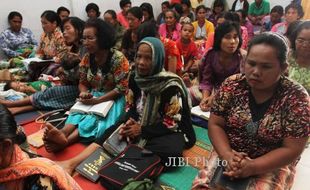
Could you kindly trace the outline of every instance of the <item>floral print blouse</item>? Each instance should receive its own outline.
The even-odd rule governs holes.
[[[41,36],[41,37],[38,49],[37,50],[37,56],[44,59],[50,59],[55,57],[55,62],[58,63],[59,63],[63,55],[67,53],[68,51],[67,47],[65,43],[63,35],[59,27],[58,29],[58,26],[52,34],[47,34],[44,32]]]
[[[16,57],[22,54],[22,53],[17,51],[15,50],[26,48],[33,48],[37,46],[37,42],[35,39],[34,35],[30,29],[24,28],[20,28],[22,29],[18,32],[15,32],[8,28],[9,29],[7,29],[1,33],[0,38],[0,46],[7,56],[12,57]]]
[[[244,75],[238,74],[232,76],[225,80],[220,88],[219,92],[215,95],[214,104],[211,110],[211,113],[224,118],[226,123],[225,130],[231,146],[235,151],[247,153],[251,158],[256,158],[280,147],[285,137],[286,138],[299,138],[308,137],[310,134],[310,109],[309,96],[305,90],[298,84],[285,77],[281,77],[276,91],[267,110],[264,115],[263,118],[258,121],[258,129],[256,135],[251,136],[247,130],[247,125],[252,122],[252,118],[249,106],[249,99],[250,87],[247,82]]]
[[[80,76],[80,83],[92,90],[96,90],[102,92],[107,92],[112,90],[116,90],[117,92],[124,93],[128,87],[128,77],[129,65],[128,61],[125,57],[120,51],[111,48],[110,53],[110,58],[105,64],[104,68],[98,69],[94,73],[91,68],[91,64],[96,64],[92,61],[90,53],[88,53],[84,56],[80,64],[80,70],[79,68]]]
[[[295,59],[292,57],[290,57],[289,60],[289,78],[290,78],[301,84],[304,88],[305,87],[308,92],[309,94],[310,92],[310,67],[304,68],[306,67],[301,67],[297,64]]]

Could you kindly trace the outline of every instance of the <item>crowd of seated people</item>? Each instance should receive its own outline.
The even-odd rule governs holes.
[[[46,9],[39,17],[43,31],[38,43],[30,29],[22,27],[23,17],[21,13],[13,11],[8,14],[9,27],[0,34],[0,48],[8,58],[11,67],[17,66],[14,62],[28,58],[37,57],[46,62],[35,62],[20,68],[25,76],[21,82],[16,75],[11,81],[0,81],[4,83],[2,91],[11,90],[25,93],[27,97],[13,101],[0,97],[0,184],[0,189],[25,189],[25,184],[34,189],[44,175],[55,189],[62,189],[71,184],[71,189],[81,189],[67,173],[72,174],[75,167],[84,160],[118,128],[120,137],[143,146],[161,158],[163,166],[169,157],[181,157],[184,149],[191,148],[195,143],[196,139],[191,119],[191,107],[198,106],[202,111],[211,113],[208,125],[208,135],[214,148],[205,168],[201,169],[193,182],[192,189],[209,189],[218,159],[227,161],[224,174],[231,178],[251,178],[249,189],[271,189],[276,186],[280,189],[290,189],[293,183],[296,166],[308,140],[310,128],[310,55],[310,38],[309,1],[292,1],[284,9],[280,4],[270,8],[270,0],[256,0],[251,3],[246,0],[235,0],[230,8],[225,0],[213,0],[210,8],[205,6],[203,1],[180,0],[162,2],[160,15],[154,15],[152,4],[145,2],[133,8],[131,0],[119,0],[120,13],[108,8],[101,14],[100,9],[105,10],[94,3],[89,3],[85,8],[87,20],[72,16],[68,8],[61,6],[55,11]],[[43,138],[45,150],[52,154],[64,150],[78,141],[89,144],[86,149],[75,157],[57,164],[61,165],[46,173],[46,169],[56,164],[47,159],[30,159],[19,147],[19,142],[14,115],[34,110],[50,110],[62,109],[69,110],[77,101],[85,105],[96,105],[110,100],[114,102],[108,113],[105,117],[89,113],[70,112],[61,130],[46,122]],[[27,168],[27,162],[33,162],[38,172],[23,176],[17,180],[13,175],[3,181],[2,176],[11,171],[24,172]],[[50,75],[53,80],[42,80],[41,75]]]

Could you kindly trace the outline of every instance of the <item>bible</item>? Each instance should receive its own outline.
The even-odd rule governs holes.
[[[224,170],[224,168],[221,163],[219,166],[217,167],[211,180],[210,183],[211,188],[217,189],[228,190],[246,190],[248,186],[250,183],[251,179],[250,177],[239,179],[229,179],[231,178],[223,174]]]
[[[100,176],[98,174],[98,170],[103,166],[110,161],[111,157],[106,153],[102,147],[98,147],[93,153],[77,166],[75,170],[80,174],[88,179],[93,182],[97,182]]]
[[[95,114],[104,117],[106,116],[113,105],[114,101],[112,100],[108,101],[106,101],[98,104],[92,105],[86,105],[81,102],[77,102],[71,107],[70,112],[71,113],[76,112],[80,113],[84,113]]]

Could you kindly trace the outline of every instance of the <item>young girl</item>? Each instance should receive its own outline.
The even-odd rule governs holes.
[[[181,29],[181,37],[176,43],[181,55],[183,64],[183,73],[191,73],[192,71],[192,67],[195,62],[197,59],[197,55],[198,51],[196,46],[192,39],[191,38],[192,35],[194,30],[194,26],[190,23],[184,23]]]

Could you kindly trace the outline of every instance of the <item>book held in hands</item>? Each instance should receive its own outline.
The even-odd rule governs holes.
[[[71,107],[70,112],[71,113],[77,112],[80,113],[84,113],[95,114],[104,117],[106,116],[113,105],[114,101],[112,100],[108,101],[106,101],[98,104],[92,105],[86,105],[79,101],[77,102]]]

